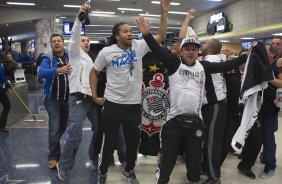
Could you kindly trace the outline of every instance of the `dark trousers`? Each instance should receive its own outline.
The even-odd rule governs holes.
[[[93,134],[90,145],[88,151],[90,159],[93,161],[98,158],[101,151],[103,140],[103,132],[102,128],[99,128],[97,134],[98,135]],[[124,137],[123,128],[121,124],[118,131],[117,140],[117,146],[116,144],[118,158],[120,163],[122,163],[126,162],[126,146]],[[101,127],[101,122],[102,106],[98,106],[98,117],[99,127]],[[112,155],[112,161],[114,161],[114,157]],[[93,133],[95,131],[92,126]]]
[[[222,159],[223,142],[225,129],[226,117],[226,103],[225,101],[221,101],[214,104],[209,104],[205,105],[202,107],[202,111],[203,119],[206,131],[205,132],[204,146],[203,163],[203,167],[207,172],[207,176],[210,177],[215,178],[219,178],[221,174],[220,170]]]
[[[141,122],[141,108],[140,104],[117,104],[106,100],[104,106],[102,113],[101,123],[101,127],[104,133],[104,137],[102,151],[102,158],[101,163],[99,169],[101,174],[106,174],[108,170],[108,167],[111,161],[115,146],[118,130],[121,123],[123,128],[126,145],[126,152],[127,164],[125,168],[126,172],[134,169],[135,164],[137,157],[137,152],[140,141],[140,130],[139,126]]]
[[[259,154],[261,149],[262,143],[262,130],[260,125],[258,124],[260,123],[255,122],[254,126],[252,127],[250,132],[247,138],[241,154],[242,156],[242,160],[239,164],[244,168],[247,169],[251,169],[253,165],[254,165]]]
[[[7,94],[7,89],[0,88],[0,101],[3,107],[3,110],[1,114],[0,121],[0,128],[2,129],[6,127],[8,115],[10,111],[11,107],[10,101]]]
[[[262,126],[263,146],[263,160],[265,163],[265,169],[268,170],[275,170],[276,166],[276,149],[275,134],[273,134],[277,131],[278,127],[278,112],[274,112],[272,113],[268,113],[262,114],[261,118],[262,122]]]
[[[161,131],[161,146],[162,158],[160,170],[160,177],[157,184],[167,184],[169,181],[170,175],[175,165],[178,153],[179,147],[181,146],[186,156],[186,166],[187,172],[186,176],[189,181],[196,182],[200,180],[201,168],[202,153],[203,133],[203,124],[201,120],[198,122],[202,124],[196,129],[192,128],[184,128],[179,125],[180,124],[175,122],[175,117],[164,124]],[[181,122],[184,124],[185,122]]]
[[[97,106],[97,111],[98,123],[98,127],[99,127],[96,135],[94,134],[93,134],[90,145],[88,151],[89,156],[92,161],[93,161],[98,158],[98,156],[100,153],[102,145],[103,139],[103,132],[101,126],[101,120],[102,106]],[[95,131],[95,127],[91,126],[93,127],[91,128],[93,132]]]
[[[223,164],[223,163],[226,158],[228,154],[232,149],[231,145],[232,139],[240,125],[240,119],[238,113],[235,113],[231,111],[227,110],[226,122],[225,133],[224,131],[223,148],[222,159],[221,164]]]

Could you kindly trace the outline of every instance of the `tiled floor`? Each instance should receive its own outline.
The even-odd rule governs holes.
[[[0,184],[14,184],[18,183],[23,184],[55,184],[59,183],[82,184],[95,184],[97,180],[97,170],[93,170],[90,166],[88,154],[88,147],[92,133],[90,129],[90,123],[86,120],[83,133],[83,140],[77,155],[74,167],[71,173],[71,180],[68,182],[59,182],[56,171],[50,170],[48,167],[47,148],[47,135],[48,131],[47,126],[47,115],[43,113],[37,115],[37,119],[43,120],[43,122],[26,122],[23,120],[10,127],[10,135],[0,135]],[[273,178],[265,180],[258,178],[254,180],[251,180],[243,176],[237,171],[236,167],[239,161],[235,156],[229,155],[222,168],[222,184],[282,184],[282,142],[282,130],[280,129],[277,133],[277,165],[276,174]],[[156,157],[145,156],[139,156],[137,165],[135,171],[138,178],[141,184],[151,184],[156,183],[154,176],[156,165]],[[171,176],[170,184],[185,184],[185,164],[178,164],[177,163]],[[121,172],[121,166],[118,165],[110,167],[108,175],[108,184],[118,184],[127,183],[122,179]],[[257,176],[263,170],[263,166],[258,160],[253,170]],[[34,105],[33,110],[39,108]],[[207,179],[203,175],[202,180]]]

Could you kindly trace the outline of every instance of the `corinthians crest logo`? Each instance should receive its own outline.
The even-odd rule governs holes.
[[[145,88],[142,94],[142,124],[141,129],[147,133],[149,137],[150,136],[160,131],[162,123],[164,122],[167,114],[167,110],[169,106],[169,102],[166,90],[163,89],[165,84],[164,85],[163,79],[164,81],[164,77],[162,74],[158,73],[153,76],[153,81],[152,79],[149,83],[149,87]]]

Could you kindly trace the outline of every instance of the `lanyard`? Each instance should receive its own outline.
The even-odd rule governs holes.
[[[130,47],[130,52],[129,52],[126,50],[122,48],[117,45],[118,47],[128,54],[128,55],[130,59],[129,70],[131,78],[132,76],[132,72],[134,69],[134,54],[131,48]]]

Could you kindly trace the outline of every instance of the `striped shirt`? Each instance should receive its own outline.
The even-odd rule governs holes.
[[[56,98],[58,100],[68,99],[69,95],[69,84],[67,76],[67,74],[66,74],[61,73],[56,75],[53,81],[52,90],[52,96]],[[57,58],[57,67],[59,68],[64,66],[67,65],[69,59],[64,56],[53,56]]]

